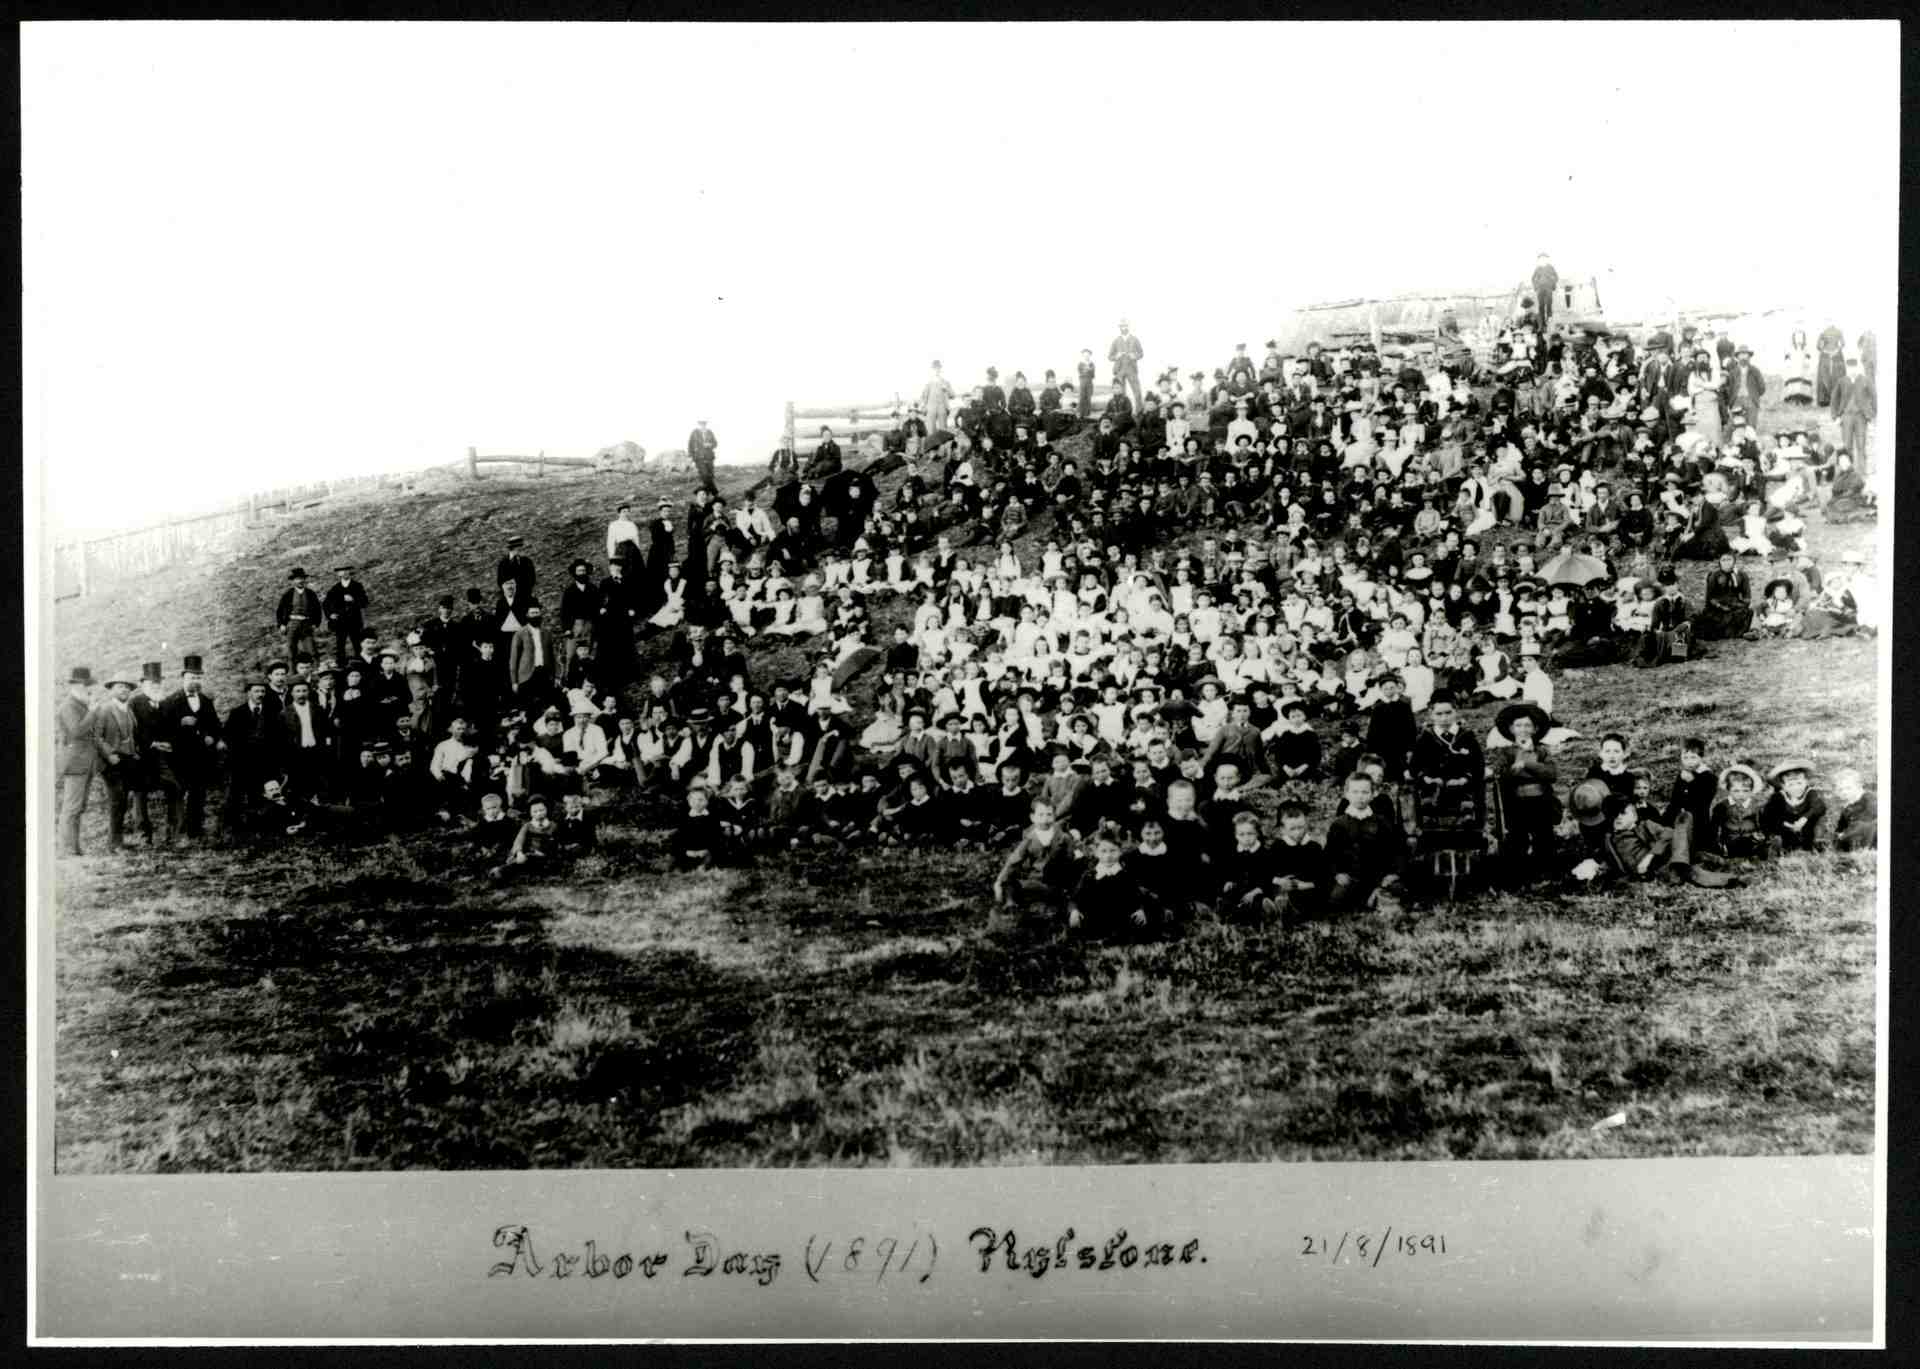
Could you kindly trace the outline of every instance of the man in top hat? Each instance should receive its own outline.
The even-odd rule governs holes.
[[[343,666],[365,630],[365,613],[371,605],[364,587],[354,576],[354,568],[350,563],[335,567],[336,583],[329,588],[322,601],[324,615],[335,642],[335,664]]]
[[[128,703],[135,720],[138,756],[133,775],[129,779],[137,829],[143,844],[152,845],[154,828],[149,802],[149,791],[157,785],[158,768],[153,747],[159,736],[159,707],[166,697],[161,662],[147,662],[142,665],[140,685]]]
[[[648,524],[644,567],[629,562],[629,574],[644,570],[638,585],[641,600],[639,607],[648,614],[658,608],[664,597],[664,586],[675,555],[675,533],[670,500],[663,496],[657,500],[655,515]]]
[[[280,598],[276,612],[276,626],[285,638],[289,658],[298,658],[303,652],[310,657],[316,653],[314,641],[322,610],[318,595],[309,588],[304,568],[296,567],[289,574],[289,585]]]
[[[714,469],[717,447],[717,438],[710,429],[708,420],[702,417],[688,437],[687,451],[700,477],[703,487],[711,493],[717,493],[717,487],[714,481]]]
[[[67,694],[56,709],[57,771],[60,778],[58,814],[59,854],[80,856],[79,821],[88,799],[93,778],[100,768],[100,754],[93,737],[92,675],[89,667],[74,667],[67,680]]]
[[[503,586],[509,579],[518,583],[521,599],[531,602],[534,598],[536,574],[532,559],[523,552],[524,539],[517,534],[508,536],[506,543],[506,552],[496,565],[496,585]]]
[[[267,705],[268,683],[263,677],[251,676],[244,683],[246,698],[228,714],[222,731],[229,757],[228,784],[222,819],[223,832],[228,841],[237,841],[247,834],[266,780],[279,778],[285,728],[278,714]]]
[[[1140,340],[1131,333],[1129,321],[1122,319],[1118,325],[1118,333],[1109,346],[1109,360],[1113,368],[1113,382],[1116,395],[1124,389],[1131,394],[1133,411],[1141,405],[1141,391],[1137,366],[1145,353]]]
[[[201,656],[188,654],[183,660],[180,689],[167,696],[158,706],[155,732],[150,751],[154,758],[154,780],[166,795],[168,810],[168,842],[177,843],[199,839],[202,835],[206,796],[226,747],[223,723],[214,700],[204,692]]]

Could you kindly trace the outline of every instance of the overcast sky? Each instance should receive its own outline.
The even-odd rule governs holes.
[[[1147,367],[1221,365],[1237,340],[1258,348],[1297,303],[1365,292],[1517,281],[1547,249],[1565,274],[1602,273],[1648,300],[1802,305],[1890,341],[1897,226],[1898,28],[1890,24],[779,26],[132,24],[26,25],[22,42],[28,449],[45,471],[48,524],[65,531],[129,526],[278,484],[457,460],[467,449],[585,454],[615,440],[678,447],[697,416],[713,419],[723,458],[766,457],[788,398],[835,403],[916,391],[932,357],[969,384],[983,367],[1069,368],[1083,345],[1101,355],[1123,312],[1145,341]]]

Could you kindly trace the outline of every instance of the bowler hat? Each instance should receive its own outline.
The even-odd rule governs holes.
[[[121,672],[110,673],[103,683],[110,688],[115,684],[124,683],[133,688],[138,683],[135,673],[131,670]]]
[[[454,596],[449,593],[443,593],[437,597],[436,606],[451,609],[455,606]]]
[[[307,573],[304,568],[296,567],[289,572],[288,578],[290,581],[303,579],[307,578]]]
[[[350,564],[337,565],[333,569],[333,573],[338,574],[350,574],[355,568]]]

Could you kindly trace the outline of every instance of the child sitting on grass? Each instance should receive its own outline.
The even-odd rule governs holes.
[[[1314,915],[1325,898],[1330,880],[1324,847],[1307,836],[1307,811],[1300,803],[1286,802],[1278,809],[1278,835],[1268,848],[1272,864],[1269,884],[1273,892],[1265,909],[1267,916],[1284,926]]]
[[[1035,798],[1030,806],[1030,825],[1003,864],[993,883],[994,902],[1016,912],[1036,905],[1043,911],[1059,911],[1077,880],[1079,861],[1069,836],[1057,824],[1053,804],[1044,798]]]
[[[496,881],[505,878],[509,871],[520,870],[537,875],[547,873],[556,863],[561,853],[557,839],[556,827],[550,816],[549,801],[545,796],[536,794],[527,801],[527,817],[516,836],[505,861],[489,870],[489,877]]]
[[[1325,850],[1332,879],[1327,905],[1336,912],[1360,906],[1397,910],[1402,883],[1401,874],[1407,854],[1403,835],[1374,809],[1375,782],[1370,774],[1358,770],[1348,776],[1343,785],[1343,807],[1329,826]]]
[[[1877,845],[1877,815],[1874,797],[1866,792],[1859,772],[1851,767],[1834,771],[1832,782],[1834,798],[1841,806],[1834,828],[1833,847],[1837,852],[1872,851]]]
[[[697,783],[686,793],[687,809],[673,838],[672,853],[675,867],[682,870],[698,868],[705,869],[714,867],[726,853],[726,839],[717,816],[709,811],[710,794],[705,785]]]
[[[1234,814],[1232,821],[1233,844],[1221,853],[1219,868],[1221,881],[1216,910],[1223,919],[1242,922],[1257,921],[1268,914],[1267,906],[1271,900],[1272,860],[1261,840],[1257,814],[1243,810]]]
[[[1760,827],[1774,853],[1806,852],[1821,849],[1821,830],[1826,812],[1825,800],[1811,785],[1811,764],[1795,759],[1776,767],[1768,777],[1775,789],[1761,809]]]
[[[1707,848],[1730,860],[1760,860],[1769,854],[1767,838],[1760,825],[1762,783],[1758,772],[1744,763],[1735,763],[1728,766],[1721,780],[1723,794],[1710,808]]]
[[[1133,872],[1123,863],[1123,835],[1118,825],[1103,822],[1092,837],[1093,862],[1080,878],[1068,903],[1068,929],[1093,937],[1114,938],[1139,935],[1149,927],[1148,898]]]

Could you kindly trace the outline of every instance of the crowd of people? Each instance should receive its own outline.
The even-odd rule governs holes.
[[[1406,898],[1431,850],[1470,852],[1506,885],[1661,878],[1717,888],[1780,852],[1873,845],[1873,802],[1856,773],[1794,760],[1766,775],[1690,740],[1670,787],[1631,763],[1630,738],[1609,734],[1587,774],[1561,775],[1554,752],[1574,731],[1554,715],[1554,677],[1568,667],[1694,659],[1725,638],[1815,637],[1874,631],[1874,595],[1861,556],[1823,569],[1807,549],[1807,518],[1873,517],[1864,445],[1760,427],[1766,383],[1746,347],[1686,327],[1644,340],[1551,324],[1529,309],[1479,359],[1448,343],[1386,356],[1365,345],[1234,356],[1211,374],[1167,369],[1142,390],[1143,344],[1125,323],[1107,351],[1113,394],[1096,412],[1091,348],[1068,380],[995,372],[962,398],[938,367],[872,462],[853,469],[828,430],[804,460],[783,446],[760,484],[731,501],[716,486],[706,424],[689,440],[701,480],[682,516],[663,498],[644,527],[620,503],[593,560],[573,559],[556,587],[509,537],[491,589],[445,595],[394,640],[373,630],[375,602],[348,564],[322,592],[294,567],[274,613],[284,649],[223,713],[190,655],[170,688],[158,661],[102,682],[76,669],[59,710],[62,852],[80,853],[80,816],[96,778],[107,792],[108,843],[201,841],[216,792],[221,839],[272,846],[361,832],[439,831],[497,880],[560,867],[593,844],[597,815],[673,809],[669,860],[686,869],[803,848],[939,846],[995,852],[995,900],[1050,909],[1075,928],[1126,935],[1173,927],[1198,911],[1279,920]],[[1824,334],[1816,373],[1836,414],[1872,414],[1871,338],[1833,365]],[[757,661],[781,641],[803,645],[809,665],[778,677]],[[1710,561],[1702,603],[1687,601],[1675,562]],[[1461,708],[1498,704],[1494,727],[1476,736]],[[1082,457],[1055,445],[1085,431]]]

